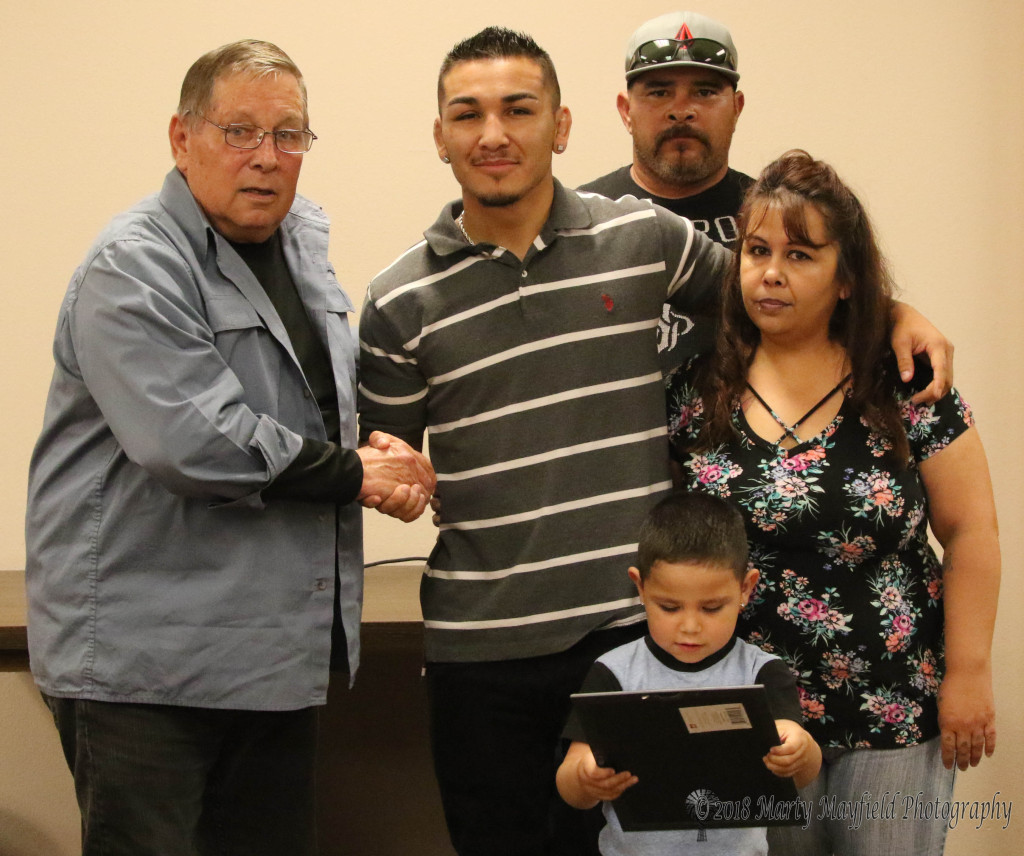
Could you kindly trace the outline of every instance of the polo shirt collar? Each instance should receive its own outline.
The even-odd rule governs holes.
[[[588,209],[575,191],[568,190],[555,178],[551,211],[539,237],[543,245],[549,246],[561,231],[588,228],[594,224]],[[477,244],[475,250],[468,246],[456,220],[463,208],[462,199],[457,199],[444,206],[438,218],[423,234],[431,250],[439,256],[450,255],[460,251],[489,252],[492,244]]]

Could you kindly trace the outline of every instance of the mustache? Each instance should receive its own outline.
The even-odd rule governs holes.
[[[696,129],[683,125],[675,125],[659,133],[656,139],[657,146],[674,139],[685,138],[691,138],[696,140],[709,147],[709,139],[704,133]]]

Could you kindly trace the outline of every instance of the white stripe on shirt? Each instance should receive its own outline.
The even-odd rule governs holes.
[[[600,338],[621,335],[626,335],[657,327],[660,319],[655,319],[581,330],[556,336],[547,337],[497,353],[428,379],[429,385],[439,385],[490,367],[528,354],[535,353],[580,341],[590,341]]]
[[[510,525],[534,520],[538,517],[574,511],[599,505],[652,495],[671,488],[671,481],[664,481],[644,486],[580,499],[529,510],[525,512],[497,517],[477,520],[470,520],[439,525],[439,531],[455,530],[466,531]]]
[[[381,396],[371,392],[363,384],[359,384],[358,389],[366,398],[380,404],[398,406],[413,403],[422,399],[428,394],[429,387],[425,387],[421,390],[415,393],[409,395],[398,397]]]
[[[433,284],[450,276],[478,262],[487,260],[488,256],[469,256],[443,271],[438,272],[394,289],[377,300],[374,305],[379,309],[398,297],[410,291]]]
[[[689,269],[683,272],[683,269],[692,249],[696,232],[691,221],[683,217],[686,228],[687,237],[684,251],[680,259],[675,276],[669,286],[668,295],[670,298],[677,290],[688,282],[696,265],[696,260],[694,260]]]
[[[550,450],[543,453],[452,473],[437,475],[437,480],[446,482],[463,480],[531,466],[575,455],[637,442],[664,437],[667,432],[666,427],[662,426],[646,431],[632,433]]]
[[[635,554],[638,544],[633,543],[551,558],[535,562],[520,564],[506,568],[489,571],[449,571],[433,568],[428,565],[426,575],[433,578],[448,580],[492,580],[590,561],[619,556]]]
[[[603,612],[608,612],[640,604],[639,596],[610,602],[514,618],[500,619],[462,621],[424,620],[424,626],[431,629],[462,630],[493,629],[507,627],[514,627],[560,620]]]
[[[418,359],[390,353],[380,348],[370,346],[361,339],[359,341],[361,349],[372,355],[386,359],[399,364],[407,364],[418,365]]]
[[[424,325],[419,334],[404,345],[407,350],[413,351],[426,336],[451,326],[517,301],[521,298],[563,289],[608,282],[629,277],[659,274],[666,270],[665,261],[577,277],[518,288],[515,292],[481,304],[459,313],[454,314],[434,323]]]
[[[663,381],[661,371],[652,374],[584,387],[576,388],[530,400],[518,402],[499,408],[449,422],[428,426],[428,433],[432,435],[475,425],[523,412],[577,399],[635,388],[654,383],[661,385]]]

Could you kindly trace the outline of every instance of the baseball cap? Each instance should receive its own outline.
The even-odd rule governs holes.
[[[630,38],[626,45],[625,68],[627,82],[653,67],[689,67],[710,68],[724,76],[734,83],[739,80],[738,65],[738,55],[729,30],[721,23],[698,13],[685,11],[666,14],[650,20],[639,27]],[[693,44],[693,50],[661,51],[657,59],[647,59],[638,52],[650,43],[667,40],[679,42],[686,40],[696,40]],[[714,47],[707,42],[715,43],[725,51],[708,50]]]

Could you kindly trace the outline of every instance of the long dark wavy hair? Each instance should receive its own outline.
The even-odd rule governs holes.
[[[747,194],[739,215],[739,247],[726,284],[715,354],[704,364],[695,381],[704,403],[706,420],[695,446],[707,449],[735,439],[732,415],[734,404],[745,388],[748,370],[760,340],[760,332],[745,310],[740,287],[740,259],[747,234],[758,227],[769,205],[778,207],[789,239],[812,245],[804,212],[806,203],[820,211],[830,240],[838,245],[837,279],[849,288],[849,297],[838,302],[829,323],[829,338],[846,349],[852,376],[851,403],[872,429],[892,442],[891,463],[902,468],[906,464],[909,448],[898,405],[892,396],[898,377],[894,360],[889,357],[894,287],[887,263],[879,249],[871,223],[860,201],[829,165],[800,150],[790,150],[766,167]]]

